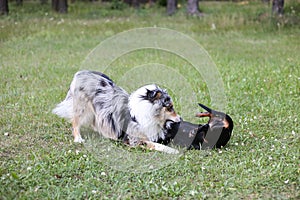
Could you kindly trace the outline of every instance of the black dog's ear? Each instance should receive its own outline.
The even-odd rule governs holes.
[[[195,116],[202,117],[212,117],[210,118],[214,117],[223,118],[221,119],[225,118],[226,114],[222,112],[218,111],[216,111],[200,103],[198,105],[207,111],[206,113],[199,113]]]
[[[210,113],[212,113],[212,109],[207,107],[207,106],[204,105],[200,103],[198,103],[198,105]]]

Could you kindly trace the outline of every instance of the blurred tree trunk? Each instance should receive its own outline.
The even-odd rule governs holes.
[[[62,13],[67,13],[68,6],[67,1],[68,0],[52,0],[52,9],[57,12]]]
[[[276,15],[283,15],[284,7],[284,0],[273,0],[272,5],[272,13]]]
[[[43,5],[47,4],[48,0],[40,0],[40,3]]]
[[[23,4],[23,0],[16,0],[17,7],[18,6],[24,5]]]
[[[131,4],[134,8],[138,8],[139,6],[139,1],[137,0],[132,0]]]
[[[8,4],[8,0],[0,0],[0,15],[7,15],[9,12]]]
[[[176,12],[177,8],[177,0],[167,0],[167,13],[168,15],[172,15]]]
[[[200,12],[199,5],[199,0],[188,0],[187,5],[187,13],[191,15],[202,16],[203,16],[203,13]]]
[[[262,0],[263,3],[269,4],[270,2],[270,0]]]

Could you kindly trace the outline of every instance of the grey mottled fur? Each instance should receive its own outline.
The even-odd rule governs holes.
[[[129,94],[121,88],[117,86],[105,75],[99,72],[89,71],[80,71],[75,74],[69,90],[64,101],[57,105],[53,112],[55,114],[66,119],[71,120],[75,117],[79,117],[79,127],[83,125],[91,126],[105,137],[110,138],[115,140],[127,133],[130,145],[136,145],[141,140],[148,140],[147,136],[143,133],[142,129],[137,122],[131,119],[128,106]]]

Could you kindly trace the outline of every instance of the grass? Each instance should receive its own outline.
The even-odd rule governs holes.
[[[146,198],[155,199],[242,199],[298,199],[300,188],[299,137],[300,67],[299,25],[297,21],[299,13],[292,12],[296,1],[286,1],[287,12],[285,17],[276,19],[270,17],[269,8],[258,1],[250,2],[245,4],[229,2],[201,2],[200,7],[207,14],[203,19],[186,16],[183,6],[176,15],[171,17],[165,16],[163,8],[158,7],[135,9],[110,10],[110,5],[81,3],[71,4],[69,15],[59,15],[51,12],[47,6],[41,6],[34,2],[24,2],[22,9],[10,3],[11,15],[0,17],[0,75],[1,79],[0,98],[1,111],[0,118],[0,199],[142,199]],[[208,52],[216,64],[222,77],[228,102],[227,110],[235,122],[234,134],[228,146],[221,150],[213,150],[208,152],[190,151],[158,170],[138,173],[115,170],[109,164],[106,159],[82,145],[74,144],[70,132],[70,124],[51,114],[51,109],[63,99],[74,73],[81,68],[81,64],[86,56],[98,43],[115,34],[133,28],[154,26],[170,28],[185,33],[201,44]],[[185,76],[195,91],[197,101],[210,105],[209,93],[203,79],[192,71],[190,65],[183,60],[166,52],[151,50],[134,52],[112,63],[109,73],[116,81],[125,70],[142,63],[153,62],[161,63],[171,66]],[[153,152],[129,150],[123,147],[118,147],[126,158],[134,153],[141,158]],[[175,103],[181,97],[174,95]],[[117,161],[125,166],[127,161],[124,157],[124,163]],[[193,121],[193,113],[188,113]]]

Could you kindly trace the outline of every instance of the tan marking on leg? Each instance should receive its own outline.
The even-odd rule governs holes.
[[[72,131],[74,139],[74,142],[76,142],[80,143],[84,141],[81,137],[80,132],[79,117],[74,117],[72,121]]]

